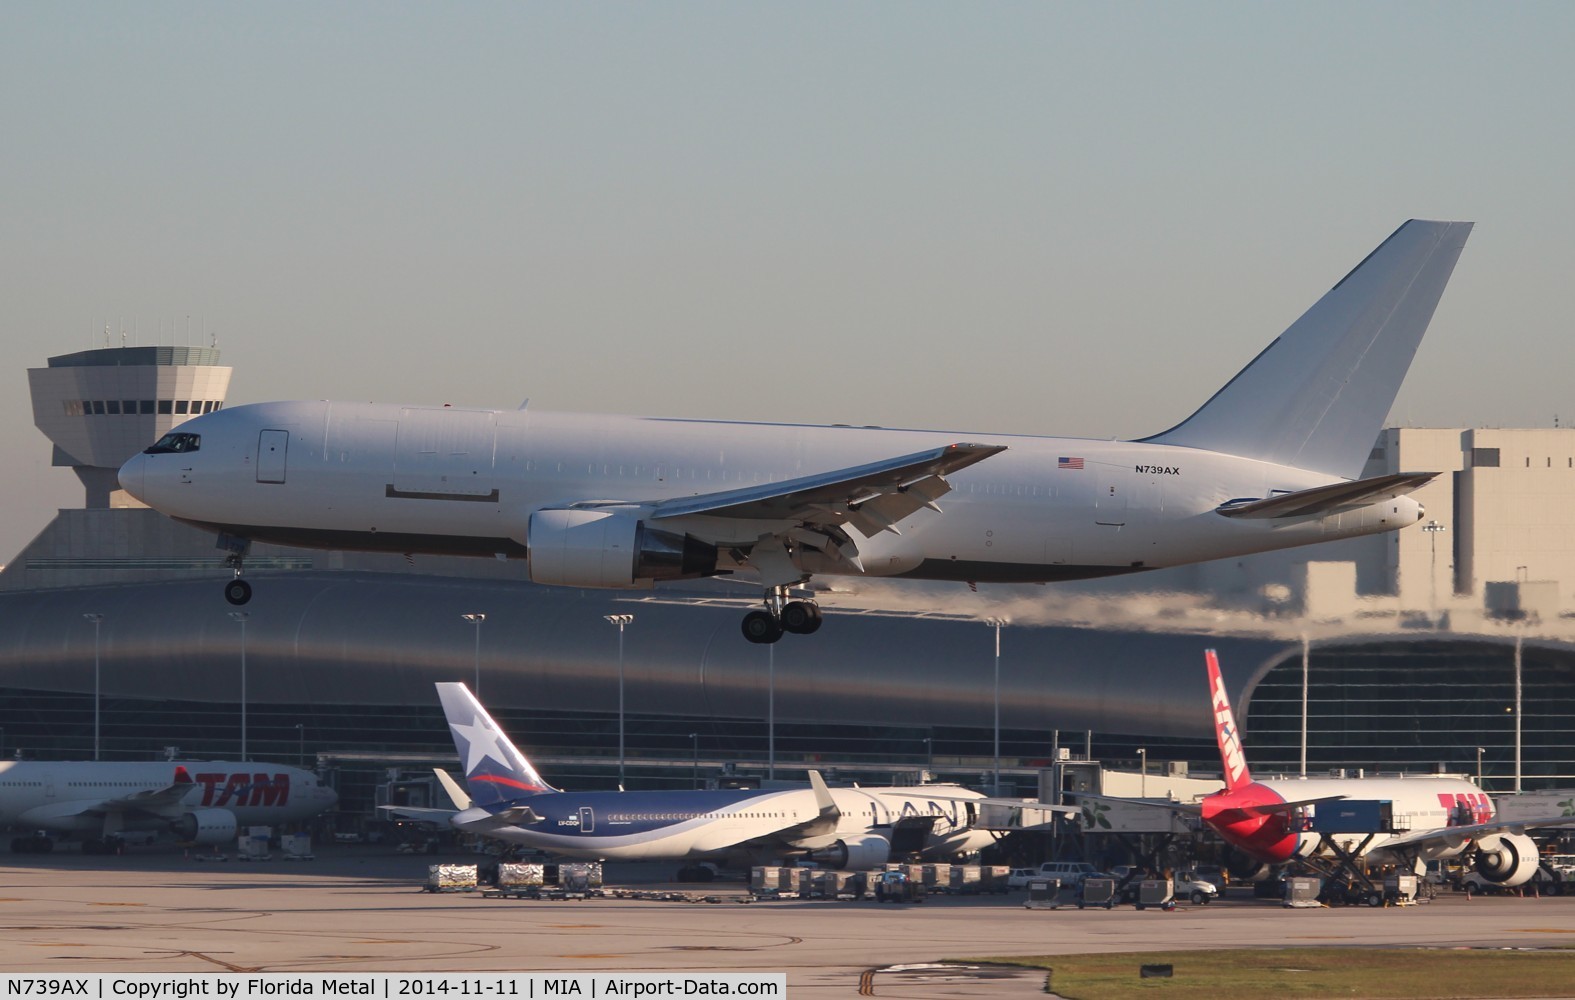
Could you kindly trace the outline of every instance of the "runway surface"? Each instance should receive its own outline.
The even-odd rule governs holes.
[[[1375,945],[1530,948],[1575,946],[1575,897],[1533,899],[1442,896],[1434,903],[1409,907],[1295,910],[1244,898],[1166,912],[1136,909],[1027,911],[1018,892],[1007,896],[933,897],[923,905],[803,901],[703,904],[600,899],[558,902],[485,899],[474,893],[429,893],[419,890],[430,861],[458,859],[395,855],[376,847],[332,848],[313,862],[198,863],[175,853],[134,854],[126,858],[0,856],[0,970],[39,972],[378,971],[382,972],[759,970],[786,972],[794,996],[838,995],[986,997],[1043,996],[1043,974],[890,969],[894,966],[993,956],[1257,946]],[[670,867],[608,866],[609,881],[651,882]],[[742,883],[674,887],[736,897]]]

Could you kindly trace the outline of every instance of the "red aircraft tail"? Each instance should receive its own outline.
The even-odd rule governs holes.
[[[1222,762],[1227,792],[1252,783],[1241,744],[1239,732],[1221,676],[1216,650],[1210,649],[1205,653],[1216,736]]]

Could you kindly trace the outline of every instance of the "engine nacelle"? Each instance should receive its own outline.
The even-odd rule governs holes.
[[[222,809],[199,809],[184,814],[172,824],[174,832],[179,839],[202,845],[218,845],[234,840],[239,832],[235,813]]]
[[[1524,884],[1533,878],[1539,866],[1539,856],[1537,846],[1531,838],[1523,834],[1503,833],[1480,838],[1476,842],[1477,853],[1474,868],[1485,879],[1501,886],[1512,887]]]
[[[840,840],[824,848],[811,852],[809,858],[819,864],[842,870],[865,870],[878,867],[888,862],[891,856],[891,841],[879,835],[869,834]]]
[[[536,511],[530,516],[526,539],[530,580],[541,584],[597,588],[643,588],[664,580],[694,579],[716,573],[718,555],[716,547],[683,534],[653,528],[625,509],[552,509]]]

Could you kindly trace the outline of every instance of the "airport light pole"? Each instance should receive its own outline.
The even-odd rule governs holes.
[[[304,768],[304,723],[298,723],[294,725],[298,732],[298,761],[300,766]]]
[[[1146,748],[1138,748],[1136,751],[1140,758],[1140,798],[1146,798]]]
[[[994,688],[993,751],[994,765],[992,794],[1000,795],[1000,675],[1001,629],[1009,623],[1007,619],[1000,617],[985,618],[984,623],[994,628]]]
[[[100,629],[104,616],[100,613],[85,613],[82,617],[94,625],[94,694],[93,698],[94,710],[94,761],[100,760]]]
[[[487,617],[485,613],[464,613],[461,617],[475,626],[474,650],[473,657],[474,687],[474,693],[479,699],[480,693],[479,650],[481,627]]]
[[[926,756],[927,760],[926,769],[930,776],[930,780],[933,780],[934,773],[933,762],[933,737],[927,737],[923,740],[926,750]]]
[[[241,724],[240,747],[240,755],[242,763],[248,760],[247,738],[247,683],[246,660],[246,627],[249,616],[249,612],[229,612],[229,617],[240,625],[240,665],[241,669],[240,684],[241,688],[240,705]]]
[[[774,734],[774,655],[775,643],[768,643],[767,647],[768,653],[768,714],[767,718],[768,734],[768,780],[774,780],[774,765],[775,757]]]
[[[1304,779],[1307,775],[1308,713],[1310,660],[1310,641],[1306,634],[1302,635],[1302,665],[1301,712],[1300,776]]]
[[[1513,708],[1515,756],[1514,773],[1514,793],[1519,794],[1522,790],[1522,703],[1523,685],[1522,662],[1522,634],[1517,634],[1515,639],[1514,656],[1514,704]]]
[[[693,732],[689,734],[692,744],[692,787],[698,791],[699,787],[698,773],[699,775],[698,760],[698,732]]]
[[[618,743],[619,761],[618,786],[620,791],[624,789],[625,781],[625,700],[624,677],[624,629],[635,619],[632,614],[604,615],[605,620],[617,626],[619,638],[618,671]]]
[[[1431,557],[1430,580],[1431,584],[1430,599],[1430,610],[1436,617],[1437,607],[1436,549],[1438,533],[1446,531],[1448,527],[1434,519],[1423,526],[1422,530],[1428,533],[1430,541]]]
[[[1476,768],[1477,784],[1479,788],[1483,785],[1483,758],[1484,748],[1479,746],[1476,749]]]

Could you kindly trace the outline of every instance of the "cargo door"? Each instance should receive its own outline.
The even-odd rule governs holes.
[[[494,475],[496,416],[494,412],[447,408],[437,409],[403,408],[398,424],[394,476],[391,495],[421,498],[496,500],[497,487]]]
[[[283,484],[286,480],[286,464],[289,433],[284,430],[267,429],[260,432],[256,468],[256,482],[261,483]]]
[[[595,829],[594,811],[592,807],[586,806],[579,807],[580,828],[580,833],[593,833]]]

